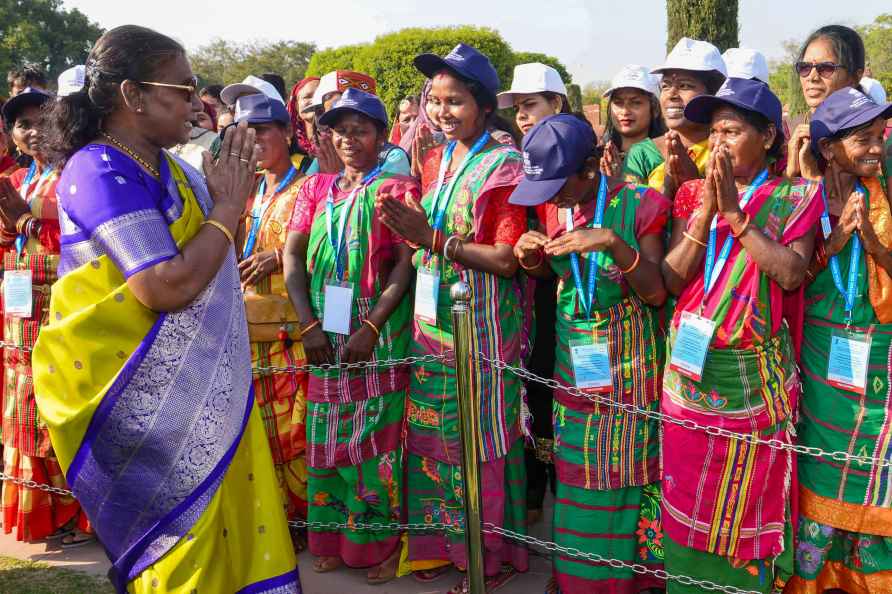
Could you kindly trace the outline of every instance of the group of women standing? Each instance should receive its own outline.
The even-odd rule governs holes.
[[[72,489],[78,499],[24,500],[38,492],[3,483],[4,528],[8,531],[30,511],[32,539],[62,531],[75,543],[93,529],[113,561],[112,578],[119,591],[299,592],[293,549],[308,546],[317,572],[363,566],[372,585],[409,573],[431,583],[453,566],[465,569],[463,500],[450,287],[459,280],[471,287],[472,388],[478,399],[483,520],[522,536],[528,527],[526,443],[544,443],[555,471],[554,542],[645,568],[645,574],[557,552],[549,592],[698,592],[698,587],[660,579],[657,570],[757,592],[877,592],[892,588],[892,523],[886,477],[892,337],[892,222],[883,167],[885,121],[892,106],[874,102],[857,87],[864,68],[864,44],[850,28],[825,26],[809,38],[796,65],[812,114],[786,141],[780,102],[755,72],[729,70],[715,46],[683,38],[658,69],[625,66],[607,92],[610,120],[603,143],[585,119],[571,112],[558,72],[541,64],[520,65],[506,94],[488,57],[462,43],[445,56],[421,54],[414,65],[428,80],[420,97],[406,99],[388,144],[389,116],[371,87],[328,91],[317,78],[298,82],[287,104],[262,93],[240,95],[216,159],[203,155],[203,174],[163,149],[189,141],[195,112],[203,110],[184,50],[177,42],[147,29],[128,25],[106,32],[90,53],[84,88],[59,100],[33,90],[3,108],[6,125],[35,165],[0,182],[4,271],[4,463],[8,473]],[[494,591],[528,568],[528,549],[516,539],[489,532],[483,538],[487,592]],[[543,351],[558,387],[549,398],[487,361],[534,367]],[[497,111],[513,106],[523,142],[518,148]],[[406,522],[439,528],[407,533],[362,526]],[[792,456],[794,442],[848,456]],[[310,521],[306,537],[287,528],[294,517]],[[24,131],[35,118],[42,122],[32,139]],[[411,366],[379,363],[416,356]],[[464,578],[449,593],[469,590]]]

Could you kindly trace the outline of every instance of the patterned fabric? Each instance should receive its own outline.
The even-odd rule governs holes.
[[[782,311],[784,293],[780,286],[761,273],[748,256],[740,241],[735,240],[726,265],[705,302],[703,301],[703,268],[687,286],[679,298],[672,325],[677,328],[682,312],[697,312],[703,302],[704,315],[717,323],[712,349],[743,348],[756,345],[778,334],[783,320]],[[783,245],[788,245],[813,230],[823,209],[820,193],[820,184],[801,179],[770,178],[753,195],[744,211],[752,216],[752,223],[769,237]],[[699,208],[701,180],[693,180],[683,185],[681,191],[697,196],[697,200],[683,201],[686,209]],[[730,225],[720,217],[717,229],[717,253],[730,232]],[[674,218],[688,218],[693,210],[683,210],[677,203],[673,214]]]
[[[306,419],[306,399],[307,373],[288,373],[257,374],[253,380],[253,391],[267,433],[288,518],[307,518]],[[275,195],[264,213],[257,236],[254,253],[284,249],[288,226],[297,196],[305,178],[298,177],[280,193]],[[252,367],[288,367],[306,365],[306,359],[301,341],[251,342]],[[245,288],[245,292],[260,296],[273,295],[287,299],[288,295],[282,270],[277,270],[254,285]],[[245,236],[252,226],[252,217],[245,220]],[[245,210],[251,212],[257,186]],[[257,185],[262,177],[258,176]]]
[[[467,564],[462,526],[464,521],[463,486],[460,464],[451,464],[409,453],[408,459],[408,493],[407,497],[408,519],[410,523],[432,524],[443,523],[449,527],[445,533],[435,532],[410,533],[409,538],[409,559],[417,570],[417,563],[437,560],[448,561],[463,569]],[[526,514],[523,440],[517,439],[506,456],[482,464],[480,472],[480,484],[483,497],[482,520],[521,534],[526,534]],[[528,569],[528,552],[524,545],[495,534],[484,533],[484,571],[487,576],[497,575],[503,564],[509,564],[522,573]]]
[[[647,184],[650,174],[659,166],[663,163],[665,159],[651,137],[634,144],[629,150],[623,163],[623,175],[626,180],[632,183]],[[662,187],[658,187],[656,191],[662,191]]]
[[[124,278],[152,262],[161,262],[197,234],[212,204],[204,182],[195,170],[163,153],[161,181],[142,175],[136,162],[100,145],[89,145],[71,157],[60,182],[60,210],[64,212],[63,261],[74,263],[81,254],[65,254],[66,246],[82,244],[98,252],[95,259],[71,269],[54,285],[49,324],[43,330],[34,351],[35,393],[63,470],[112,561],[111,579],[120,593],[132,582],[137,591],[146,584],[145,573],[161,567],[165,590],[189,582],[201,590],[218,579],[197,569],[209,549],[217,548],[215,563],[226,567],[227,589],[238,589],[278,580],[292,592],[299,591],[294,558],[269,452],[251,394],[251,373],[245,317],[234,251],[230,249],[214,279],[186,308],[160,315],[143,306],[131,293]],[[151,242],[157,235],[156,222],[178,212],[166,232],[166,241]],[[152,203],[156,216],[139,215],[144,225],[134,223],[133,212],[147,211]],[[234,535],[225,546],[219,546],[231,529]]]
[[[344,523],[351,525],[358,523],[383,523],[400,522],[402,518],[402,500],[403,453],[401,448],[369,458],[360,464],[333,468],[310,468],[310,521]],[[350,567],[368,567],[380,564],[391,556],[401,542],[399,532],[384,530],[369,531],[348,529],[338,532],[310,532],[309,550],[314,556],[339,557]]]
[[[660,493],[658,484],[603,490],[580,488],[559,482],[554,508],[554,541],[559,545],[589,552],[595,552],[607,558],[643,565],[654,572],[663,568],[663,535],[659,508]],[[665,589],[667,583],[649,574],[639,575],[631,571],[609,567],[605,564],[559,554],[554,556],[554,569],[561,594],[637,594],[649,588]]]

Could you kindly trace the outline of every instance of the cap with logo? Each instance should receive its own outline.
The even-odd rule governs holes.
[[[323,107],[326,96],[332,93],[343,92],[350,88],[354,88],[374,95],[376,92],[376,81],[370,76],[366,74],[358,72],[343,70],[338,70],[327,73],[320,78],[319,84],[314,92],[310,105],[302,111],[312,111]]]
[[[730,106],[760,114],[774,124],[779,134],[783,132],[783,112],[781,102],[765,83],[758,80],[737,78],[728,78],[714,96],[708,95],[700,95],[689,101],[684,111],[684,117],[690,121],[705,124],[709,124],[715,111],[722,106]]]
[[[463,77],[479,83],[494,97],[498,92],[500,87],[500,81],[498,75],[489,58],[474,48],[460,42],[453,50],[443,57],[430,53],[421,54],[415,57],[414,62],[417,69],[429,78],[433,78],[436,73],[444,69],[453,71]]]
[[[377,96],[355,88],[348,88],[331,109],[321,116],[319,120],[320,124],[327,126],[333,126],[341,116],[347,113],[359,113],[386,126],[389,124],[385,107],[382,102]]]
[[[76,65],[62,72],[57,79],[57,97],[64,97],[83,90],[86,83],[85,65]]]
[[[221,92],[220,98],[226,105],[230,106],[234,105],[239,97],[243,95],[251,95],[261,93],[272,99],[284,104],[284,100],[272,84],[256,76],[248,75],[241,83],[231,84],[225,87]]]
[[[824,138],[832,137],[848,129],[858,127],[879,118],[887,119],[892,117],[892,103],[876,103],[867,95],[855,88],[847,87],[831,94],[820,104],[812,115],[810,123],[811,149],[815,155],[819,155],[819,141]]]
[[[722,56],[727,69],[727,76],[730,78],[755,78],[767,84],[769,81],[769,71],[767,62],[764,55],[756,50],[741,48],[729,48]]]
[[[650,73],[646,67],[635,64],[624,65],[611,81],[610,86],[604,93],[604,97],[608,97],[616,90],[622,88],[634,88],[642,90],[655,96],[659,95],[659,77]]]
[[[498,94],[498,107],[501,109],[513,107],[514,95],[549,92],[555,93],[567,97],[567,89],[558,71],[552,67],[541,63],[528,63],[515,66],[513,76],[511,88],[507,91]]]
[[[53,95],[41,89],[28,87],[2,105],[2,115],[4,123],[7,127],[12,127],[22,110],[34,106],[40,106],[52,100]]]
[[[509,198],[509,203],[524,206],[535,206],[551,200],[563,186],[570,176],[579,173],[597,142],[597,137],[590,124],[571,114],[557,114],[543,119],[528,132],[523,141],[523,161],[524,177]]]
[[[682,37],[667,56],[664,65],[650,71],[654,74],[659,74],[669,70],[683,70],[703,72],[715,72],[725,77],[728,77],[726,66],[718,49],[708,42]]]
[[[236,107],[234,120],[236,124],[246,120],[248,124],[259,124],[277,122],[286,125],[290,123],[290,117],[283,103],[270,98],[261,92],[249,95],[242,95],[236,101]]]
[[[876,103],[880,104],[887,102],[887,94],[881,82],[873,78],[867,77],[863,77],[861,80],[859,85],[864,92]]]

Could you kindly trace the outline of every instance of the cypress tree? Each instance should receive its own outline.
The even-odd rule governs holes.
[[[739,46],[738,37],[738,0],[667,0],[667,52],[671,50],[682,36],[707,41],[718,47],[720,51]]]

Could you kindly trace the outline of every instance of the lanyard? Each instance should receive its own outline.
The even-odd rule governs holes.
[[[490,138],[490,132],[484,131],[482,135],[478,138],[467,153],[459,166],[455,171],[446,189],[444,199],[442,191],[447,170],[448,170],[457,141],[452,141],[446,146],[441,160],[431,208],[432,219],[431,226],[436,231],[441,231],[443,228],[446,211],[451,199],[454,188],[463,170],[474,156],[486,145]]]
[[[36,185],[32,188],[32,184],[37,170],[36,162],[32,162],[20,188],[22,197],[30,207],[35,197],[39,194],[45,183],[53,173],[53,169],[48,166],[37,181]],[[15,242],[17,254],[20,257],[28,238],[24,235],[17,235]]]
[[[704,300],[715,285],[728,259],[733,243],[733,236],[729,233],[724,242],[717,262],[715,258],[715,254],[717,239],[717,233],[718,215],[714,215],[710,228],[705,262],[704,289]],[[747,190],[739,204],[741,209],[745,209],[755,192],[766,180],[768,176],[768,168],[760,173]]]
[[[851,323],[856,293],[856,283],[860,265],[861,251],[861,240],[857,232],[851,236],[852,246],[850,256],[847,285],[843,285],[838,259],[836,255],[831,256],[829,264],[834,284],[844,300],[847,322]],[[831,230],[829,215],[829,204],[824,186],[822,183],[821,192],[824,209],[821,219],[821,226],[825,241],[829,241]],[[856,190],[866,196],[867,192],[860,182],[856,182]]]
[[[381,166],[379,165],[364,177],[360,183],[350,193],[344,205],[339,223],[337,237],[333,233],[334,201],[333,190],[340,176],[335,179],[329,189],[326,204],[326,215],[327,231],[335,257],[337,280],[342,282],[344,270],[344,264],[341,257],[341,250],[345,243],[344,233],[347,220],[350,216],[356,195],[377,177],[381,171]]]
[[[268,200],[264,200],[264,196],[266,192],[266,180],[265,175],[261,180],[255,195],[254,204],[251,212],[252,224],[243,250],[242,259],[247,258],[254,250],[262,219],[267,209],[272,203],[277,195],[281,193],[293,181],[297,174],[296,168],[292,165],[289,169],[284,179],[277,185],[273,194]]]
[[[592,304],[595,299],[597,277],[596,272],[598,268],[597,259],[597,253],[592,253],[587,260],[588,269],[587,274],[587,290],[583,287],[578,253],[570,253],[571,268],[578,296],[585,310],[587,318],[590,318]],[[594,230],[602,227],[604,213],[606,208],[607,180],[605,174],[600,174],[600,179],[594,216],[591,226]],[[569,208],[565,210],[566,222],[566,229],[568,233],[574,231],[573,209]]]

